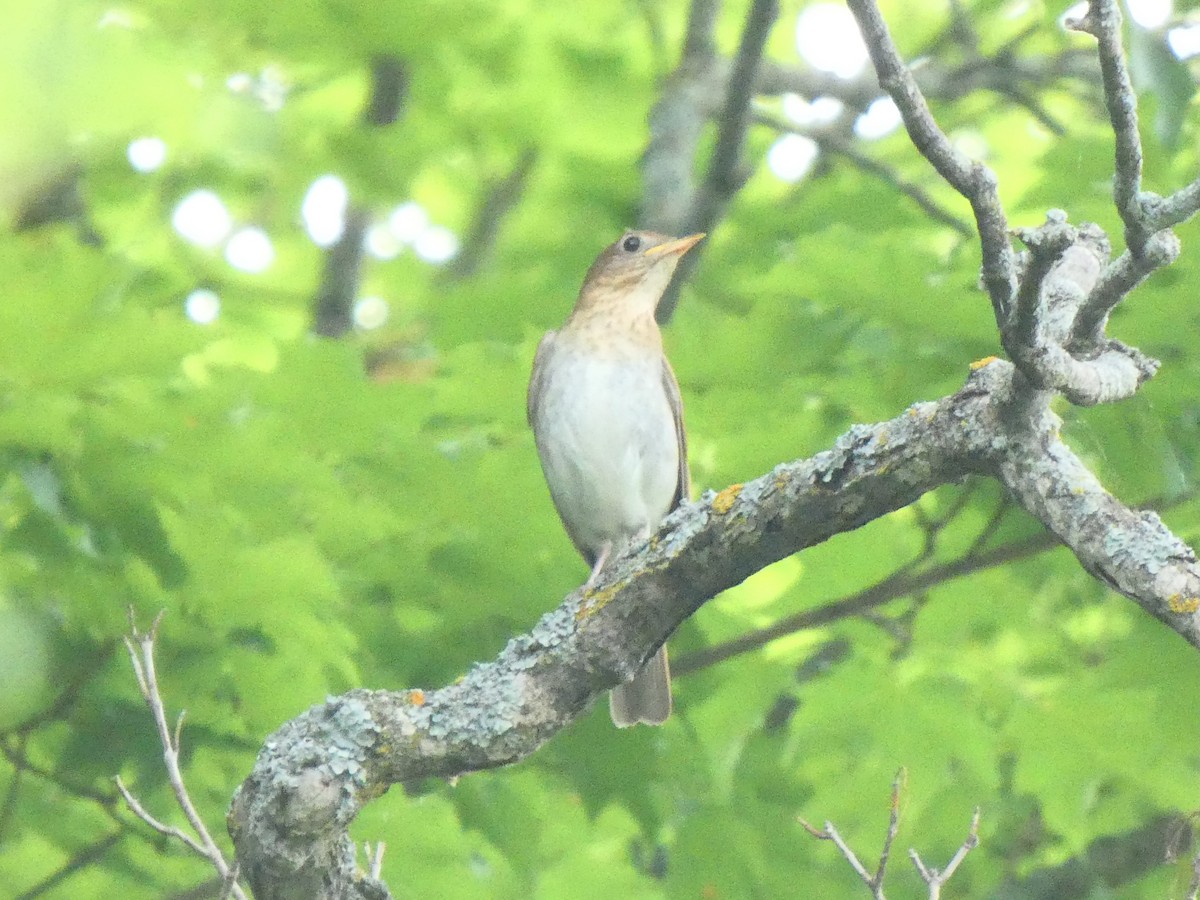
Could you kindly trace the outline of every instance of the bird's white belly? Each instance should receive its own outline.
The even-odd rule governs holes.
[[[577,545],[596,553],[606,541],[618,546],[634,536],[653,529],[670,509],[678,484],[678,446],[673,416],[662,382],[662,360],[655,355],[642,360],[611,360],[559,353],[554,356],[537,413],[537,446],[555,505]]]

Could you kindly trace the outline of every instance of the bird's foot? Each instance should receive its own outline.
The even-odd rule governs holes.
[[[590,574],[583,587],[584,592],[589,592],[593,589],[598,578],[612,551],[612,542],[606,541],[601,546]]]

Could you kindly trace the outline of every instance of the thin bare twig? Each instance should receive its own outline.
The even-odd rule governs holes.
[[[800,823],[809,833],[818,839],[831,841],[838,849],[863,881],[871,889],[874,900],[886,900],[881,885],[876,883],[875,876],[867,870],[854,852],[841,836],[832,822],[826,821],[823,829],[817,829],[801,817]]]
[[[832,841],[871,892],[874,900],[886,900],[883,888],[883,882],[893,843],[899,828],[900,795],[906,776],[906,770],[902,768],[897,773],[893,782],[890,806],[889,824],[878,864],[874,873],[868,872],[865,866],[841,836],[832,822],[826,821],[824,828],[819,830],[802,818],[797,819],[810,834],[819,839]]]
[[[1102,340],[1104,327],[1111,310],[1154,271],[1171,263],[1178,257],[1181,247],[1178,239],[1171,231],[1161,231],[1150,237],[1139,256],[1127,250],[1107,266],[1079,310],[1072,331],[1072,346],[1093,345]]]
[[[929,888],[929,900],[939,900],[942,886],[948,882],[968,853],[979,845],[978,830],[980,818],[980,809],[976,806],[970,827],[968,836],[943,870],[925,866],[916,849],[910,849],[909,855],[918,872]]]
[[[194,833],[194,837],[181,829],[164,823],[149,813],[125,786],[118,775],[114,780],[130,811],[161,834],[177,839],[212,864],[228,888],[229,895],[242,900],[246,900],[246,894],[236,882],[236,866],[230,864],[212,837],[190,798],[179,764],[180,737],[184,716],[181,711],[173,730],[169,724],[157,680],[154,652],[158,629],[163,615],[160,611],[148,632],[140,632],[130,608],[130,635],[124,639],[140,690],[152,714],[163,752],[164,765],[177,802]]]
[[[1200,211],[1200,177],[1188,185],[1166,198],[1146,197],[1143,204],[1147,221],[1147,227],[1155,231],[1171,227],[1186,221]]]
[[[182,842],[199,855],[207,857],[207,850],[201,843],[177,827],[165,824],[149,813],[129,791],[118,775],[114,780],[118,790],[129,808],[137,817],[165,836],[174,838]]]
[[[6,842],[8,829],[13,819],[25,771],[23,767],[14,765],[12,774],[3,804],[0,804],[0,845]],[[18,738],[18,744],[17,751],[23,756],[25,752],[28,738],[28,734],[21,734]]]

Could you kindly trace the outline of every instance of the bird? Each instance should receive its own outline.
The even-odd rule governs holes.
[[[537,349],[528,390],[527,414],[551,498],[570,539],[591,569],[584,590],[592,588],[608,560],[632,541],[646,539],[668,513],[690,497],[690,480],[682,403],[678,382],[666,357],[655,311],[681,258],[705,236],[702,232],[678,239],[653,232],[629,230],[602,251],[587,272],[572,311],[560,329],[546,333]],[[614,725],[661,724],[671,715],[672,703],[668,658],[665,644],[631,679],[611,691],[609,707]]]

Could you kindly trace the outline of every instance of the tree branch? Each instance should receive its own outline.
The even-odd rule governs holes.
[[[683,53],[679,64],[665,84],[660,98],[649,114],[649,140],[641,162],[643,186],[639,223],[646,228],[670,234],[680,234],[695,198],[693,167],[696,149],[713,107],[713,97],[718,96],[727,74],[725,63],[719,59],[713,34],[721,4],[715,0],[692,0]]]
[[[842,837],[832,822],[826,821],[823,829],[816,829],[803,818],[799,819],[800,823],[811,835],[820,840],[829,840],[834,844],[871,892],[872,897],[876,900],[886,900],[883,888],[883,882],[891,852],[891,848],[899,829],[900,793],[906,777],[905,769],[901,769],[896,775],[893,782],[890,805],[889,822],[878,864],[874,873],[870,873]]]
[[[673,675],[680,676],[709,667],[739,655],[756,650],[777,639],[803,630],[815,628],[858,615],[901,598],[924,592],[953,580],[1055,549],[1062,545],[1051,535],[1042,533],[983,552],[967,554],[956,560],[917,572],[905,571],[891,574],[873,585],[850,596],[784,618],[766,627],[750,631],[724,642],[673,659],[671,665]]]
[[[1106,104],[1116,141],[1114,188],[1114,200],[1125,227],[1125,241],[1136,257],[1140,255],[1149,234],[1145,226],[1140,206],[1143,160],[1137,112],[1137,100],[1125,62],[1121,39],[1121,14],[1118,4],[1112,0],[1092,0],[1084,18],[1066,22],[1067,27],[1096,36]]]
[[[774,116],[759,114],[756,120],[780,132],[796,134],[812,140],[823,152],[844,158],[863,171],[881,180],[903,195],[907,197],[933,220],[949,227],[965,238],[975,236],[975,231],[971,225],[937,203],[932,196],[918,185],[902,177],[895,169],[880,162],[858,149],[854,141],[840,136],[834,129],[804,127]]]
[[[1130,511],[1108,494],[1059,437],[1060,422],[1042,391],[1031,395],[1011,365],[997,360],[974,371],[962,391],[936,402],[918,403],[890,422],[851,428],[832,448],[808,460],[782,464],[763,476],[679,508],[648,543],[626,549],[605,571],[592,592],[575,592],[527,634],[513,639],[495,661],[477,666],[456,684],[431,692],[356,691],[331,699],[283,726],[268,740],[252,774],[236,795],[229,819],[242,867],[259,900],[288,896],[361,897],[347,828],[362,804],[392,784],[503,766],[526,757],[586,710],[598,695],[632,675],[679,624],[707,600],[772,562],[907,505],[932,488],[977,472],[998,477],[1021,503],[1069,546],[1089,571],[1133,599],[1200,650],[1200,562],[1153,514]]]
[[[267,741],[251,774],[236,794],[228,820],[243,871],[258,898],[377,898],[389,896],[383,884],[358,872],[348,829],[362,805],[397,783],[498,767],[524,759],[587,709],[598,695],[631,677],[680,623],[712,597],[780,559],[905,506],[939,485],[980,474],[995,478],[1100,580],[1125,594],[1200,651],[1200,560],[1151,513],[1130,510],[1109,494],[1060,438],[1061,422],[1049,406],[1056,389],[1080,404],[1126,397],[1156,366],[1135,350],[1101,336],[1074,355],[1065,349],[1079,338],[1079,312],[1105,280],[1107,249],[1097,228],[1071,228],[1059,214],[1020,235],[1030,249],[1019,269],[991,171],[959,154],[937,126],[872,2],[851,0],[884,88],[892,95],[918,148],[972,205],[981,239],[984,279],[1004,342],[1018,366],[997,360],[975,367],[961,391],[937,401],[916,404],[889,422],[851,427],[830,449],[678,508],[650,540],[627,548],[605,567],[592,591],[576,591],[527,634],[512,639],[498,657],[438,691],[354,691],[332,698],[286,724]],[[695,0],[685,60],[654,114],[679,114],[669,125],[658,117],[647,156],[647,196],[663,142],[695,139],[703,122],[697,88],[714,75],[711,38],[713,3]],[[775,3],[756,2],[743,38],[741,76],[731,77],[725,112],[730,131],[723,151],[742,142],[733,115],[745,95],[740,80],[756,69]],[[914,858],[934,897],[944,877],[924,866]],[[692,155],[670,153],[675,178]],[[975,829],[948,867],[952,870],[973,845]]]
[[[682,226],[672,229],[679,233],[710,232],[722,216],[728,204],[745,183],[749,174],[743,160],[743,146],[753,118],[750,108],[767,39],[779,12],[778,0],[754,0],[746,20],[738,52],[727,82],[724,106],[718,124],[717,139],[701,189],[695,194]],[[702,245],[682,260],[657,309],[657,318],[664,323],[670,320],[677,302],[680,288],[698,264],[704,250]],[[695,51],[691,27],[686,48]]]
[[[127,833],[122,829],[117,829],[98,840],[81,848],[69,858],[55,871],[38,883],[15,897],[14,900],[33,900],[47,895],[50,891],[75,874],[100,858],[119,842]]]
[[[212,837],[190,798],[179,764],[181,731],[184,717],[180,714],[173,730],[169,725],[164,704],[158,686],[154,652],[161,612],[147,633],[137,628],[131,608],[130,613],[130,633],[125,642],[140,691],[152,714],[162,749],[164,763],[176,800],[195,836],[161,821],[148,812],[125,786],[119,776],[115,778],[117,788],[131,811],[140,819],[162,834],[178,840],[214,867],[227,888],[226,896],[247,900],[245,893],[237,883],[238,870],[236,865],[230,865]]]
[[[900,793],[905,779],[905,770],[900,769],[893,782],[890,806],[889,823],[879,861],[874,873],[870,873],[838,832],[832,822],[826,822],[823,829],[818,830],[803,819],[799,820],[802,826],[817,839],[832,841],[867,887],[874,900],[886,900],[883,884],[892,847],[899,828]],[[927,886],[929,900],[938,900],[941,895],[941,889],[950,879],[968,853],[979,844],[978,831],[980,812],[978,807],[974,813],[967,838],[951,859],[943,871],[926,866],[915,849],[909,849],[909,856],[920,876]]]
[[[915,849],[910,849],[909,855],[918,872],[929,888],[929,900],[938,900],[941,895],[941,888],[953,875],[968,853],[979,845],[978,830],[981,812],[977,806],[974,812],[967,837],[943,870],[939,870],[925,865]]]
[[[529,178],[538,159],[538,151],[530,146],[524,150],[509,173],[489,186],[473,221],[460,252],[445,270],[446,281],[457,281],[474,277],[488,259],[499,237],[503,223],[523,197]]]

